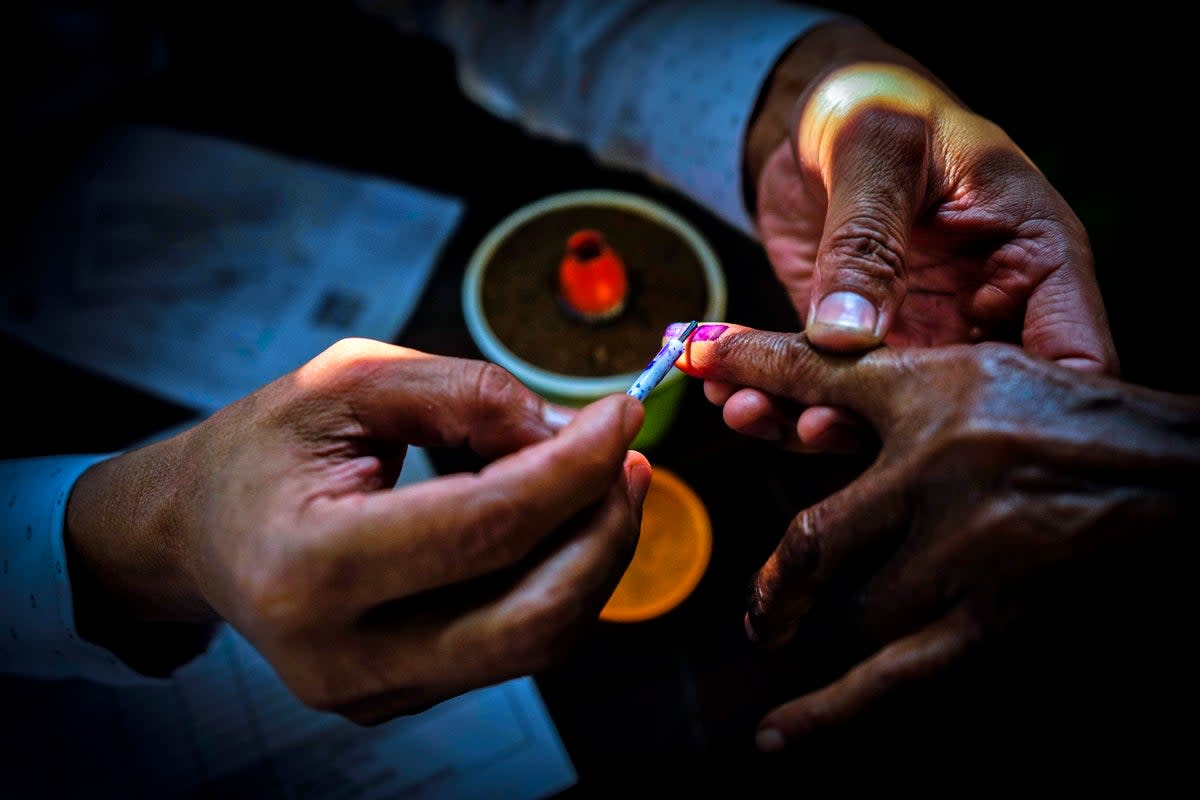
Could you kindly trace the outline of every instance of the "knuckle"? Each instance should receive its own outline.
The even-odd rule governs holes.
[[[345,337],[331,345],[316,358],[320,360],[344,368],[360,362],[378,353],[379,343],[371,340],[359,337]]]
[[[900,223],[890,219],[888,214],[881,212],[869,215],[859,214],[840,225],[829,237],[823,261],[835,265],[837,286],[844,288],[870,289],[881,284],[888,284],[905,274]]]
[[[403,350],[377,341],[358,337],[347,337],[337,341],[301,368],[302,374],[315,380],[317,385],[331,385],[339,387],[355,386],[370,382],[380,367],[385,349]]]
[[[355,579],[354,564],[335,546],[331,537],[314,536],[306,543],[293,543],[252,560],[252,566],[242,569],[235,578],[238,593],[247,612],[256,625],[285,636],[309,630],[323,622],[329,614],[337,608]]]
[[[478,367],[464,387],[463,405],[476,423],[484,423],[475,427],[476,435],[482,437],[475,443],[487,449],[491,436],[501,436],[503,432],[518,428],[530,421],[541,419],[541,398],[525,387],[515,376],[499,365],[489,362],[478,362]]]
[[[1042,173],[1019,151],[1010,146],[996,147],[992,146],[976,151],[966,166],[974,176],[978,185],[979,199],[997,212],[999,221],[1016,231],[1020,235],[1031,234],[1036,236],[1061,224],[1071,231],[1072,236],[1086,236],[1081,222],[1071,221],[1074,214]],[[1010,141],[1002,129],[989,120],[973,115],[971,119],[979,134],[981,140]]]
[[[504,368],[492,362],[478,362],[479,366],[470,387],[470,391],[472,404],[498,411],[509,408],[515,403],[520,403],[525,400],[528,393],[516,378]]]
[[[817,572],[821,567],[824,555],[820,532],[819,514],[815,508],[798,515],[787,534],[781,542],[779,550],[779,560],[781,568],[792,574]]]
[[[234,577],[235,590],[245,613],[253,625],[286,634],[303,626],[311,616],[310,594],[305,580],[297,575],[296,560],[293,556],[280,554],[258,559],[252,564],[240,569]]]
[[[843,132],[866,144],[865,149],[859,144],[859,151],[871,153],[870,167],[877,170],[882,169],[893,173],[897,170],[902,170],[901,174],[909,174],[924,166],[927,155],[930,129],[926,119],[916,114],[902,112],[892,108],[869,105],[860,108],[846,124]]]
[[[1017,413],[1035,385],[1030,379],[1031,360],[1027,354],[1016,346],[1000,343],[983,343],[960,351],[965,362],[966,379],[962,384],[964,392],[960,406],[959,421],[966,431],[990,432],[994,430],[998,421]],[[946,353],[945,358],[956,358],[958,353]]]
[[[361,353],[363,349],[367,344],[367,340],[360,337],[343,337],[332,344],[323,352],[322,357],[334,360],[340,360],[353,357]]]
[[[1007,379],[1012,374],[1026,371],[1029,358],[1025,352],[1016,346],[995,342],[984,342],[969,348],[966,352],[971,354],[976,365],[977,377],[982,381],[993,383]]]
[[[1008,421],[1030,409],[1031,387],[1035,385],[1028,379],[1032,363],[1028,355],[1015,346],[999,343],[981,343],[973,346],[937,348],[921,360],[920,367],[928,385],[942,387],[938,416],[934,424],[936,435],[931,437],[926,451],[927,461],[956,461],[965,458],[983,464],[983,453],[996,454],[1012,437],[1013,426]]]

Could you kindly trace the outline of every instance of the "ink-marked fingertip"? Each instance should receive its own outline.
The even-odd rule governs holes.
[[[626,476],[629,486],[630,498],[637,508],[641,508],[647,495],[652,476],[652,466],[643,458],[633,457],[627,463]]]
[[[716,322],[697,322],[695,329],[687,339],[688,343],[712,341],[720,337],[730,326],[724,323]],[[663,342],[676,338],[685,331],[692,322],[675,322],[667,326],[663,334]]]
[[[718,339],[735,326],[720,322],[700,322],[695,329],[687,339],[682,354],[676,359],[675,366],[686,372],[695,365],[695,355],[702,353],[707,346]],[[672,323],[664,332],[664,345],[684,331],[689,323]]]

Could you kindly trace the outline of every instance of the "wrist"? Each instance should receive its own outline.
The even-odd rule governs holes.
[[[177,511],[182,480],[180,449],[183,437],[176,437],[95,464],[81,475],[68,499],[64,536],[77,620],[81,628],[103,616],[141,623],[209,623],[217,617],[197,589],[188,569]]]
[[[95,464],[83,473],[76,483],[67,504],[64,538],[76,631],[82,639],[105,648],[142,675],[164,677],[206,650],[215,629],[216,616],[200,595],[185,568],[173,511],[177,491],[171,485],[177,474],[179,437]]]
[[[781,145],[792,140],[798,111],[807,95],[824,75],[850,64],[867,61],[906,67],[931,80],[940,83],[931,73],[912,57],[887,43],[862,23],[851,20],[840,20],[817,27],[796,41],[779,60],[765,82],[747,131],[743,158],[746,207],[757,217],[757,189],[762,171],[770,156]]]

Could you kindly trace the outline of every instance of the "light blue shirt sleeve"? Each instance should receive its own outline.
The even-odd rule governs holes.
[[[133,670],[107,649],[83,640],[76,629],[73,600],[64,542],[65,514],[70,492],[83,471],[110,455],[74,455],[0,461],[0,668],[0,672],[41,679],[80,678],[111,684],[138,684],[159,681]]]
[[[815,26],[842,16],[818,7],[763,0],[561,0],[557,2],[498,3],[487,0],[412,3],[360,0],[361,8],[390,18],[399,27],[432,35],[453,50],[463,93],[485,108],[535,134],[581,143],[602,163],[641,172],[683,193],[749,236],[758,235],[744,203],[742,170],[745,135],[759,94],[772,68],[790,45]]]

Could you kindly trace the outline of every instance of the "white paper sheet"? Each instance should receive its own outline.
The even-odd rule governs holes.
[[[188,665],[168,686],[115,689],[77,682],[48,683],[24,681],[6,684],[0,696],[18,686],[24,710],[5,709],[4,797],[13,799],[43,797],[114,798],[274,798],[324,800],[355,798],[545,798],[574,784],[575,774],[531,678],[522,678],[462,695],[419,714],[368,728],[301,706],[276,678],[269,666],[232,629],[225,629],[208,654]],[[46,728],[56,729],[60,735],[45,736]]]
[[[133,127],[117,129],[101,142],[63,184],[23,240],[5,254],[0,328],[33,346],[207,414],[295,368],[344,335],[394,340],[412,311],[462,211],[459,201],[398,183],[310,164],[220,139],[155,128]]]

